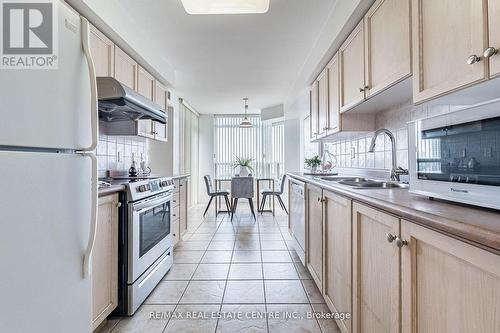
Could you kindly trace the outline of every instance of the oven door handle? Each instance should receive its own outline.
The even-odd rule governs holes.
[[[169,195],[165,197],[143,203],[139,205],[133,206],[133,209],[134,213],[139,213],[139,214],[149,210],[159,205],[167,202],[172,200],[172,195]]]

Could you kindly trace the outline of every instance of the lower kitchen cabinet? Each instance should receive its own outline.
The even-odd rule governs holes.
[[[306,235],[307,240],[306,245],[306,265],[320,291],[323,291],[323,204],[322,189],[318,187],[310,185],[306,185],[306,217],[307,221],[306,226],[307,230]]]
[[[400,220],[396,217],[358,203],[353,203],[353,210],[353,317],[352,324],[353,332],[360,333],[395,333],[400,331],[400,249],[396,244],[396,239],[399,235]],[[434,297],[428,300],[433,301]]]
[[[98,198],[98,213],[97,230],[93,253],[92,254],[92,273],[91,277],[92,285],[92,325],[93,329],[97,328],[116,307],[118,302],[117,288],[118,276],[118,211],[119,203],[117,194]]]
[[[500,256],[494,254],[450,237],[438,233],[408,221],[402,220],[401,225],[401,239],[406,242],[402,249],[402,324],[403,332],[414,332],[425,333],[438,332],[442,333],[463,332],[500,332]]]
[[[179,180],[179,220],[180,236],[184,235],[188,228],[188,204],[189,206],[188,199],[188,178],[183,178]]]
[[[352,209],[352,201],[349,199],[328,191],[324,191],[324,244],[324,286],[323,295],[326,303],[332,312],[347,313],[352,313],[352,287],[351,283],[352,273],[351,269],[352,255],[351,251],[352,245],[351,237],[352,227],[351,213]],[[343,333],[351,332],[351,320],[347,318],[344,320],[338,320],[337,324]]]

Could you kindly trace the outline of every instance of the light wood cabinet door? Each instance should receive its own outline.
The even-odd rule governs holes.
[[[352,209],[352,200],[324,190],[324,241],[325,245],[324,256],[324,287],[323,296],[329,308],[332,312],[352,313],[352,287],[351,282],[352,272],[351,265],[352,255],[351,251],[352,247],[351,229],[352,223],[351,215]],[[336,321],[339,327],[343,333],[351,332],[351,319]]]
[[[364,100],[365,96],[364,61],[364,31],[363,21],[361,21],[346,40],[339,50],[340,80],[340,109],[342,113],[355,106]]]
[[[339,68],[338,53],[336,53],[331,60],[327,66],[328,72],[328,126],[327,133],[330,134],[338,132],[340,129],[340,118],[339,79]]]
[[[137,120],[137,125],[136,123],[137,129],[137,135],[140,136],[148,138],[154,139],[155,135],[155,131],[153,121],[151,120],[145,119],[143,120]]]
[[[93,26],[91,26],[90,31],[90,45],[92,57],[97,77],[114,77],[114,63],[115,59],[114,50],[114,43],[96,28]]]
[[[184,178],[179,180],[179,220],[180,236],[184,235],[188,228],[188,204],[189,206],[188,199],[188,178]]]
[[[353,319],[352,323],[353,332],[360,333],[395,333],[400,331],[400,249],[396,246],[395,241],[388,243],[387,234],[398,236],[400,223],[398,218],[387,214],[356,202],[353,206]]]
[[[306,265],[320,291],[323,291],[323,218],[322,189],[308,184],[306,187],[306,238]]]
[[[157,104],[161,107],[164,112],[168,109],[167,100],[167,94],[168,96],[167,88],[160,83],[161,82],[156,81],[155,102]],[[154,130],[154,134],[155,140],[167,142],[167,124],[163,124],[159,122],[153,121]]]
[[[118,195],[111,195],[99,198],[97,230],[92,259],[92,273],[91,277],[92,285],[92,297],[93,329],[99,326],[116,307],[118,300],[118,271]]]
[[[115,44],[115,79],[131,89],[137,92],[137,72],[138,64],[129,56],[117,46]]]
[[[328,127],[328,106],[329,108],[328,99],[328,86],[329,82],[328,77],[328,70],[326,67],[317,79],[318,91],[318,136],[320,137],[325,135]]]
[[[482,55],[487,46],[486,41],[487,37],[486,28],[486,1],[480,0],[412,0],[413,75],[413,96],[414,102],[421,102],[458,89],[487,78],[487,64]],[[480,57],[480,61],[468,65],[468,59],[473,55]]]
[[[403,240],[407,241],[407,245],[402,247],[402,322],[403,332],[421,333],[490,332],[500,332],[500,256],[494,254],[407,221],[403,220],[401,224],[401,235]]]
[[[377,0],[365,16],[364,22],[365,26],[365,53],[366,97],[371,96],[384,89],[411,75],[411,52],[410,27],[411,23],[410,10],[410,0]]]
[[[171,229],[174,246],[179,242],[180,238],[179,219],[177,219],[173,221],[171,225]]]
[[[310,90],[310,115],[309,119],[310,123],[310,132],[309,130],[310,139],[312,140],[316,139],[317,135],[319,131],[318,129],[319,125],[318,120],[318,85],[317,81],[315,81],[312,86]]]
[[[488,13],[489,35],[489,41],[488,45],[498,50],[497,53],[489,58],[490,68],[490,77],[500,75],[500,0],[488,0]]]
[[[140,66],[138,66],[137,73],[137,92],[151,101],[155,101],[155,96],[156,84],[154,76],[152,75]]]

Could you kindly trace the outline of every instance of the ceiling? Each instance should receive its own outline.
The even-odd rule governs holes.
[[[155,52],[155,57],[170,65],[174,73],[174,87],[180,96],[184,98],[200,113],[243,113],[243,97],[249,97],[249,112],[254,113],[263,108],[283,103],[289,95],[337,0],[271,0],[270,8],[267,14],[235,15],[188,15],[184,10],[180,0],[85,0],[86,3],[128,43],[135,48],[138,53]],[[124,24],[135,31],[135,39],[126,29]]]

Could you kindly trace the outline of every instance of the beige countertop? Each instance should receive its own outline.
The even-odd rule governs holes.
[[[103,187],[98,189],[98,196],[101,197],[109,195],[125,190],[125,186],[123,185],[112,185],[108,187]]]
[[[179,174],[171,176],[170,178],[174,179],[178,179],[190,177],[190,174],[186,173],[187,174]]]
[[[393,189],[360,189],[342,185],[335,182],[322,180],[299,173],[288,173],[289,176],[351,198],[355,200],[383,210],[387,212],[446,234],[483,248],[500,255],[500,210],[486,209],[439,200],[431,200],[426,197],[409,193],[408,189],[397,188]]]

